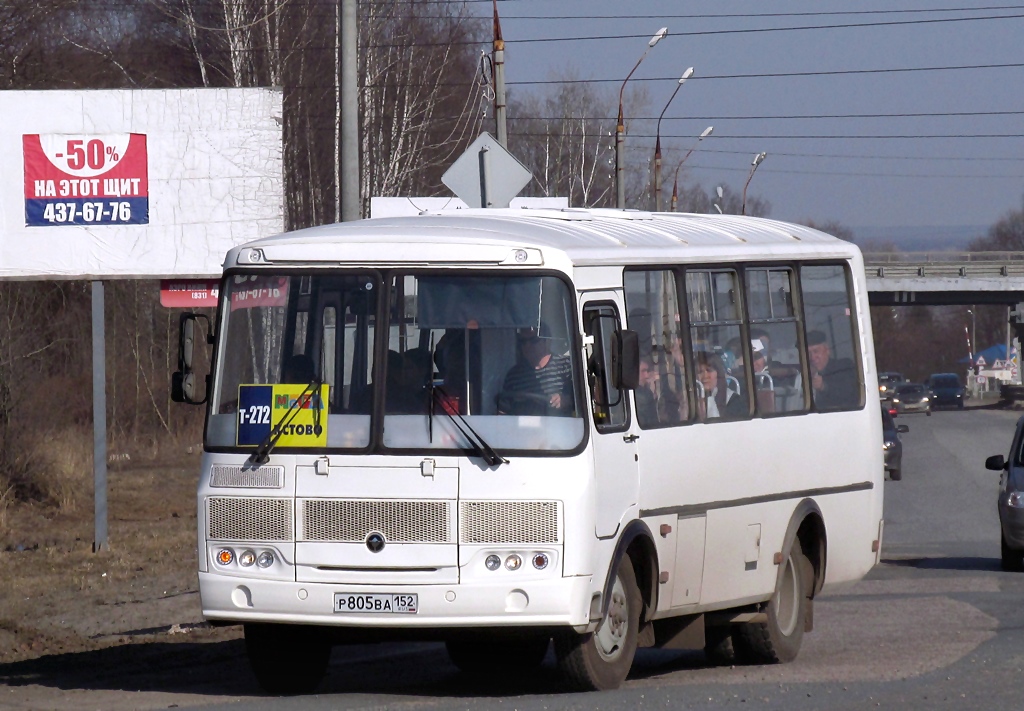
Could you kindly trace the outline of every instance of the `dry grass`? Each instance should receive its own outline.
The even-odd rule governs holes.
[[[9,511],[14,501],[14,488],[5,476],[0,476],[0,533],[4,532],[8,529]]]
[[[92,463],[92,432],[77,428],[66,428],[52,431],[24,430],[8,433],[9,455],[6,463],[8,483],[14,498],[35,501],[62,511],[75,511],[83,497],[91,497]]]

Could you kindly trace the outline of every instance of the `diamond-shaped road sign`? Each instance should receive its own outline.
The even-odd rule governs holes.
[[[532,179],[532,173],[523,165],[489,133],[485,132],[479,136],[442,176],[442,182],[470,207],[508,207],[510,202]]]

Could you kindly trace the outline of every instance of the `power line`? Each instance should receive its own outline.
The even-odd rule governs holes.
[[[790,120],[835,119],[886,118],[947,117],[1009,116],[1024,115],[1024,111],[1006,111],[927,112],[916,112],[873,114],[864,113],[858,114],[832,114],[772,115],[759,116],[755,115],[738,116],[734,115],[704,116],[693,115],[682,117],[664,117],[664,121],[676,120],[712,121],[735,120]],[[616,117],[609,116],[553,116],[549,117],[523,116],[508,117],[510,121],[560,121],[564,120],[577,121],[614,121]],[[659,117],[629,117],[633,121],[655,120]]]
[[[1012,14],[1008,15],[994,15],[977,17],[921,19],[913,20],[899,20],[863,23],[844,23],[829,25],[808,25],[802,26],[709,30],[678,32],[670,33],[667,37],[687,37],[755,33],[800,31],[834,29],[854,29],[875,27],[919,25],[945,23],[987,21],[1023,18],[1024,14]],[[541,38],[523,39],[506,38],[506,44],[523,43],[615,40],[620,39],[650,39],[650,33],[639,35],[615,35]]]
[[[852,75],[863,74],[907,73],[914,72],[1018,68],[1024,67],[1024,63],[998,63],[996,64],[961,65],[870,69],[791,72],[693,76],[687,81],[795,77]],[[609,79],[587,79],[541,80],[507,82],[508,85],[540,85],[606,83],[621,83],[622,78],[611,78]],[[630,82],[678,81],[678,76],[670,77],[632,78]]]
[[[790,17],[848,16],[871,15],[916,14],[951,12],[971,12],[1021,10],[1024,6],[1018,5],[1005,5],[970,8],[961,7],[949,8],[917,9],[825,11],[773,13],[721,13],[670,15],[588,15],[584,17],[579,16],[535,15],[514,15],[502,14],[500,18],[511,20],[605,20],[647,19],[671,20],[740,19]]]
[[[979,133],[965,134],[876,134],[872,135],[856,134],[821,134],[817,135],[807,134],[802,135],[796,134],[785,135],[777,134],[735,134],[727,136],[718,135],[714,136],[714,140],[719,141],[725,138],[733,139],[780,140],[812,140],[821,139],[856,140],[860,139],[881,140],[895,139],[900,140],[933,139],[979,139],[1002,138],[1024,138],[1024,133]],[[660,138],[687,139],[694,139],[691,134],[668,134],[662,133]],[[656,134],[638,133],[626,133],[627,137],[656,139]],[[535,135],[533,134],[518,134],[522,135]]]

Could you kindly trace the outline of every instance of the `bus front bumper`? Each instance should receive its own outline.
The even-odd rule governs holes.
[[[588,576],[525,581],[520,585],[511,585],[506,581],[488,584],[375,586],[260,580],[199,572],[200,592],[203,615],[208,620],[234,623],[257,622],[302,624],[370,628],[420,628],[551,626],[570,626],[581,632],[591,628],[592,578]],[[334,612],[336,595],[382,594],[418,595],[416,613]]]

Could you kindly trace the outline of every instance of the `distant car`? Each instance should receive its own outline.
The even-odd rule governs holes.
[[[896,386],[906,381],[904,374],[897,372],[882,372],[878,374],[879,391],[880,397],[884,400],[890,398]]]
[[[1018,419],[1008,461],[1002,454],[989,456],[984,463],[987,469],[1002,472],[997,499],[997,507],[1001,532],[1001,561],[1003,570],[1020,572],[1024,570],[1024,457],[1022,435],[1024,431],[1024,417]]]
[[[884,463],[885,469],[891,480],[902,480],[902,444],[899,434],[908,432],[910,428],[906,425],[896,425],[895,421],[887,408],[883,406],[882,411]]]
[[[924,384],[935,394],[932,405],[936,407],[949,406],[963,409],[966,392],[957,374],[953,373],[931,374]]]
[[[898,413],[923,412],[930,416],[932,409],[932,392],[926,385],[911,383],[903,383],[896,386],[891,399],[893,406]]]

